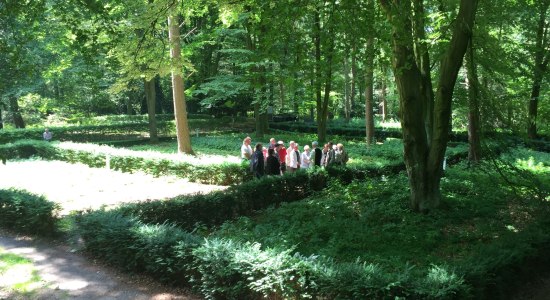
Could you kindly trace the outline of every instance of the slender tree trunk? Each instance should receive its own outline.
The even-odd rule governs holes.
[[[348,58],[347,54],[345,54],[344,60],[343,61],[344,83],[344,111],[345,119],[346,123],[349,123],[350,119],[350,96],[351,98],[350,91],[350,85],[349,66]],[[346,52],[349,53],[349,49],[346,49]]]
[[[366,49],[366,69],[365,80],[366,84],[365,93],[365,107],[366,137],[367,145],[371,145],[375,141],[374,130],[374,119],[373,106],[374,98],[373,100],[374,70],[374,36],[369,36],[367,40]]]
[[[479,79],[478,81],[476,66],[474,60],[474,50],[472,41],[471,40],[468,49],[468,55],[466,56],[467,82],[469,99],[468,104],[469,111],[468,112],[468,131],[469,153],[468,158],[470,162],[476,164],[480,161],[481,157],[480,129],[479,96]]]
[[[2,111],[1,102],[0,105],[0,129],[3,129],[4,128],[2,115]]]
[[[531,95],[528,108],[528,124],[527,133],[529,138],[535,139],[537,136],[537,124],[538,104],[543,77],[547,67],[549,58],[548,56],[550,52],[547,50],[548,44],[548,22],[546,19],[547,12],[550,4],[550,1],[543,1],[539,3],[540,7],[539,17],[536,40],[535,57],[534,65],[533,84],[531,90]]]
[[[425,116],[428,100],[423,89],[423,74],[417,63],[414,50],[415,44],[411,22],[411,15],[406,13],[412,11],[411,3],[407,1],[391,3],[387,0],[379,0],[392,26],[393,69],[400,98],[400,109],[404,148],[404,158],[409,179],[411,206],[415,211],[426,212],[438,207],[440,200],[440,182],[442,174],[442,164],[447,144],[453,90],[460,67],[470,38],[478,0],[461,0],[458,14],[455,21],[451,40],[441,62],[440,75],[433,111],[433,129],[431,142],[429,142],[424,118],[418,116]]]
[[[157,124],[155,107],[156,101],[155,80],[156,79],[144,80],[144,86],[146,101],[148,117],[150,142],[153,143],[157,143],[158,141]]]
[[[172,71],[172,77],[173,97],[178,146],[178,153],[182,153],[193,154],[190,135],[187,118],[186,104],[185,99],[183,78],[181,72],[181,65],[180,32],[177,20],[177,18],[173,16],[169,16],[168,19],[169,32],[170,48],[170,55],[174,65]]]
[[[25,123],[20,112],[17,97],[12,95],[13,96],[9,96],[9,100],[10,104],[9,108],[13,118],[13,121],[15,128],[25,128]]]
[[[316,10],[314,17],[314,33],[313,40],[315,48],[315,87],[316,109],[317,115],[316,119],[318,126],[318,138],[321,143],[325,142],[326,134],[326,119],[324,116],[321,83],[322,78],[321,77],[321,27],[320,12]]]
[[[351,68],[351,89],[349,105],[350,116],[354,115],[353,114],[353,109],[355,98],[356,90],[355,81],[356,83],[357,73],[357,66],[356,59],[357,53],[356,55],[357,48],[356,50],[355,40],[354,42],[351,55],[352,55]]]
[[[382,106],[381,104],[382,116],[382,121],[384,121],[385,122],[387,118],[387,83],[386,74],[384,71],[381,80],[381,100]]]

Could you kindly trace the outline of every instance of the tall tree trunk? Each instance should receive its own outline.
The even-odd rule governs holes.
[[[385,122],[387,118],[387,85],[386,72],[382,72],[381,85],[381,99],[382,121],[384,121]]]
[[[177,20],[177,18],[173,16],[169,16],[168,19],[169,32],[170,48],[170,55],[173,64],[172,71],[172,82],[173,94],[174,110],[176,125],[178,148],[178,153],[182,153],[193,154],[189,129],[188,124],[185,98],[184,91],[184,84],[181,72],[182,71],[180,41],[180,32]]]
[[[144,86],[146,102],[148,116],[149,128],[150,143],[157,143],[158,141],[157,125],[156,116],[156,109],[155,107],[156,103],[155,78],[148,80],[144,79]]]
[[[371,145],[375,141],[374,130],[374,120],[373,105],[374,99],[373,95],[374,75],[374,37],[370,35],[367,39],[366,50],[366,62],[365,66],[366,70],[365,79],[366,84],[365,93],[365,115],[366,137],[367,145]]]
[[[349,53],[349,49],[346,49],[346,53],[343,61],[344,83],[344,111],[345,119],[346,123],[349,123],[350,119],[350,99],[351,95],[350,94],[350,86],[349,65],[347,53]]]
[[[156,114],[167,113],[164,108],[163,104],[166,100],[160,83],[160,76],[156,75],[154,79],[155,89],[155,99],[156,101],[155,106],[155,110]]]
[[[404,148],[404,158],[409,180],[411,206],[414,211],[426,212],[438,207],[440,202],[440,182],[442,174],[442,165],[447,143],[453,90],[460,67],[470,38],[478,0],[461,0],[458,14],[455,21],[451,40],[441,62],[440,75],[433,111],[433,130],[430,144],[424,118],[418,116],[425,116],[425,110],[429,100],[423,90],[423,74],[416,62],[414,48],[415,44],[411,22],[411,3],[407,1],[391,2],[387,0],[379,0],[392,26],[393,69],[400,98],[400,109]]]
[[[12,95],[13,96],[9,96],[9,100],[10,106],[9,104],[10,111],[12,115],[15,128],[25,128],[25,123],[23,119],[19,109],[18,100],[16,96]]]
[[[413,0],[413,33],[415,37],[414,44],[416,63],[420,70],[422,79],[421,84],[421,91],[424,96],[425,102],[423,115],[428,144],[431,143],[433,130],[433,117],[434,95],[431,77],[431,68],[428,50],[426,45],[425,22],[425,15],[424,11],[423,0]]]
[[[353,43],[352,51],[351,56],[352,54],[351,69],[351,89],[349,105],[350,117],[354,114],[352,113],[353,109],[355,99],[356,89],[356,88],[355,84],[357,76],[357,65],[356,61],[357,53],[356,55],[357,48],[356,50],[355,40]]]
[[[2,109],[1,105],[2,105],[0,102],[0,129],[3,129],[4,128],[2,114]]]
[[[469,151],[468,158],[470,162],[476,164],[480,161],[481,157],[480,128],[479,98],[480,93],[479,90],[479,79],[478,81],[476,66],[474,60],[474,50],[472,40],[470,40],[470,44],[468,48],[468,54],[466,57],[467,81],[469,99],[468,104],[468,133]]]
[[[535,59],[534,63],[533,84],[531,90],[531,95],[528,110],[528,126],[527,131],[528,137],[533,139],[537,137],[537,124],[538,104],[543,77],[548,65],[550,51],[547,49],[548,45],[548,26],[546,18],[547,13],[550,3],[550,1],[542,1],[537,5],[540,5],[539,18],[536,38]]]
[[[326,134],[326,118],[324,118],[322,94],[321,85],[322,78],[321,73],[321,27],[320,12],[316,10],[314,17],[314,31],[313,40],[315,48],[315,89],[316,109],[317,115],[316,119],[318,126],[318,138],[321,143],[325,142]]]

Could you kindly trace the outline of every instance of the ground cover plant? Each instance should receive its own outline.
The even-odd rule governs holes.
[[[408,265],[412,267],[411,273],[423,272],[432,266],[464,279],[468,283],[459,289],[469,295],[469,288],[476,288],[470,296],[484,293],[483,289],[494,280],[504,280],[504,274],[492,274],[497,271],[504,273],[511,265],[520,264],[532,256],[542,255],[538,246],[550,244],[550,236],[545,229],[549,224],[546,216],[550,211],[550,169],[547,163],[550,158],[548,154],[520,149],[506,154],[498,163],[507,177],[503,178],[487,164],[475,169],[467,169],[464,163],[447,170],[443,183],[444,199],[443,208],[428,215],[415,214],[408,208],[407,178],[403,175],[383,179],[374,179],[345,186],[335,183],[326,192],[302,201],[287,204],[254,217],[244,217],[232,223],[227,223],[211,235],[244,243],[260,243],[264,249],[291,250],[306,256],[321,255],[345,263],[360,261],[377,265],[384,269],[397,271]],[[525,182],[525,176],[536,175]],[[527,151],[531,156],[519,156]]]
[[[20,299],[31,299],[34,294],[35,290],[43,286],[44,282],[37,272],[30,260],[15,254],[7,253],[4,249],[0,247],[0,297],[2,297],[2,291],[11,294],[17,294]]]

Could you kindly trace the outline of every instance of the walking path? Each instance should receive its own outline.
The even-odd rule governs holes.
[[[96,262],[80,253],[74,253],[68,246],[48,241],[19,236],[0,230],[0,299],[101,299],[105,300],[112,299],[128,300],[133,299],[152,299],[157,300],[180,299],[200,299],[188,292],[163,286],[146,277],[128,275]],[[79,164],[72,164],[56,161],[10,161],[5,165],[0,165],[0,189],[11,188],[23,189],[32,193],[45,195],[48,200],[58,202],[62,207],[61,214],[66,214],[73,210],[96,209],[102,206],[111,206],[127,202],[143,201],[149,199],[162,199],[184,194],[206,193],[226,187],[198,184],[173,177],[162,177],[158,178],[145,174],[130,174],[104,169],[92,168]],[[29,259],[36,275],[33,283],[28,274],[19,274],[4,270],[1,259],[3,254],[15,255]],[[31,293],[23,293],[12,288],[19,283],[30,280]]]

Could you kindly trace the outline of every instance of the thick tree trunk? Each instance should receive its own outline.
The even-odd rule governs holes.
[[[144,86],[146,102],[148,116],[149,128],[149,135],[151,143],[157,143],[158,141],[156,114],[155,108],[156,100],[155,81],[154,79],[146,80],[144,78]]]
[[[543,77],[548,65],[549,56],[549,51],[547,50],[548,44],[548,26],[546,18],[547,13],[550,3],[550,1],[543,1],[539,4],[540,6],[539,17],[536,40],[534,68],[533,78],[533,82],[531,90],[531,95],[528,108],[528,122],[527,133],[529,138],[535,139],[537,136],[537,124],[538,104]]]
[[[393,69],[400,98],[400,109],[404,148],[404,158],[409,179],[411,207],[414,211],[426,212],[438,207],[440,200],[440,182],[442,174],[442,164],[448,139],[448,132],[451,113],[451,101],[455,83],[471,33],[474,18],[477,7],[477,0],[461,0],[459,12],[455,21],[451,41],[441,62],[440,75],[433,111],[433,129],[431,142],[429,142],[424,118],[418,116],[426,116],[426,106],[430,105],[423,87],[424,82],[422,70],[418,67],[414,49],[416,36],[414,36],[411,21],[411,2],[405,1],[397,1],[390,4],[390,0],[379,0],[392,26]]]
[[[467,82],[469,99],[468,104],[469,111],[468,112],[468,131],[469,153],[468,158],[470,162],[477,164],[481,159],[480,127],[479,98],[479,79],[478,81],[476,66],[474,62],[474,50],[472,42],[471,40],[468,50],[468,55],[466,56]]]
[[[12,95],[13,96],[9,96],[9,100],[10,106],[9,104],[10,111],[12,115],[13,121],[15,128],[25,128],[25,123],[20,112],[17,97]]]
[[[413,23],[413,30],[415,38],[414,40],[416,63],[421,73],[422,80],[421,83],[421,91],[425,98],[424,113],[423,111],[424,124],[426,131],[428,143],[431,143],[433,128],[433,118],[434,96],[433,88],[431,78],[431,69],[429,54],[426,44],[425,23],[425,17],[424,13],[423,0],[413,0],[413,7],[414,12]]]
[[[181,61],[180,38],[179,26],[178,25],[177,18],[173,16],[169,16],[168,19],[169,32],[170,48],[170,56],[174,65],[172,71],[172,77],[173,97],[176,126],[178,147],[178,153],[182,153],[193,154],[190,135],[187,118],[186,104],[185,99],[183,78],[181,72]]]
[[[366,49],[366,72],[365,76],[366,80],[365,99],[365,112],[366,140],[368,146],[375,142],[374,129],[374,120],[373,105],[374,99],[373,95],[374,75],[374,37],[370,36],[367,40]]]

